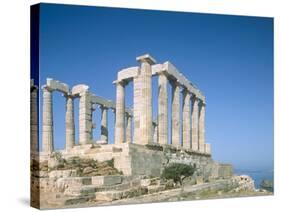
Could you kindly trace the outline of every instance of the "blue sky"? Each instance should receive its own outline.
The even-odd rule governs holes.
[[[236,168],[271,168],[273,164],[273,18],[234,16],[142,10],[137,10],[42,4],[40,12],[40,81],[41,85],[45,83],[47,76],[59,80],[72,86],[81,83],[89,85],[92,92],[109,99],[115,100],[115,87],[112,83],[116,78],[117,72],[123,68],[137,65],[135,58],[145,53],[149,53],[160,63],[169,60],[190,80],[205,94],[207,103],[206,110],[206,141],[211,143],[213,157],[216,161],[233,163]],[[55,146],[58,150],[64,147],[65,139],[64,129],[65,99],[57,91],[54,95],[54,114]],[[153,101],[154,105],[153,112],[156,118],[157,104],[157,78],[153,82]],[[97,124],[97,128],[94,132],[94,138],[98,139],[100,131],[99,127],[100,113],[98,109],[94,116],[94,120]],[[127,86],[126,104],[132,107],[132,83]],[[75,124],[78,129],[78,99],[75,103]],[[109,128],[113,130],[113,115],[109,113]],[[112,141],[112,132],[110,137]]]

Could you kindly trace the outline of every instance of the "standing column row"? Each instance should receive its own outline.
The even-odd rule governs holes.
[[[196,151],[205,152],[206,147],[205,142],[205,105],[202,100],[199,99],[186,88],[182,88],[182,115],[180,112],[180,92],[181,86],[175,79],[169,80],[167,76],[163,73],[158,74],[158,137],[158,142],[161,144],[168,144],[168,100],[167,85],[169,81],[172,87],[171,116],[171,144],[177,147],[182,146],[187,149],[191,149]]]

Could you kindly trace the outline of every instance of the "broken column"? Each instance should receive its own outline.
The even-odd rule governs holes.
[[[152,142],[152,88],[152,70],[151,65],[155,64],[156,62],[150,55],[146,54],[147,55],[140,56],[136,58],[139,63],[140,61],[140,74],[139,72],[140,82],[141,86],[140,87],[141,96],[140,109],[140,129],[139,133],[140,133],[138,140],[137,138],[137,143],[139,143],[143,145],[145,145]]]
[[[193,96],[192,107],[192,132],[191,130],[192,134],[192,150],[198,151],[198,132],[199,134],[198,129],[198,105],[199,101],[197,97],[195,96]]]
[[[172,121],[171,125],[172,129],[172,145],[177,147],[181,146],[180,137],[180,84],[176,81],[171,81],[172,89],[172,118],[171,116]]]
[[[158,97],[158,142],[161,144],[168,144],[168,99],[167,86],[168,80],[166,75],[163,72],[158,75],[158,92],[159,90]]]
[[[38,152],[38,143],[39,139],[38,134],[38,106],[37,108],[38,100],[38,87],[35,85],[33,80],[31,80],[30,97],[30,138],[31,152]]]
[[[42,87],[43,91],[43,119],[42,128],[43,126],[42,133],[42,150],[44,153],[51,154],[54,149],[53,138],[53,112],[52,93],[52,89],[46,86],[44,86]]]
[[[200,107],[199,116],[199,150],[200,152],[204,152],[205,150],[205,105],[201,100],[200,102],[199,109]]]
[[[75,144],[75,132],[74,115],[74,109],[73,96],[69,94],[65,94],[66,102],[66,114],[65,118],[66,128],[66,150],[68,150],[72,149]]]
[[[183,97],[182,118],[182,144],[184,148],[189,149],[191,148],[191,131],[190,114],[190,103],[191,93],[185,88],[184,87],[183,93]]]
[[[122,81],[117,81],[116,84],[116,114],[115,133],[115,144],[117,144],[124,143],[125,141],[125,83]]]
[[[100,140],[108,142],[108,122],[107,124],[108,120],[108,108],[102,105],[100,106],[101,110],[101,136]]]

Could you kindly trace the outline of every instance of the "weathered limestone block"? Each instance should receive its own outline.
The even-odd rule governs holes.
[[[79,197],[84,196],[93,196],[93,197],[95,196],[96,188],[94,186],[90,185],[86,185],[82,186],[79,186],[69,187],[66,189],[65,190],[64,195],[71,196],[77,196],[75,197],[81,196]]]
[[[107,176],[96,176],[92,177],[92,185],[99,186],[110,186],[122,183],[122,176],[116,175],[109,175]]]
[[[69,177],[65,178],[59,178],[56,182],[56,187],[57,187],[59,191],[63,192],[66,190],[64,189],[75,187],[80,187],[84,185],[91,185],[92,179],[91,181],[91,177]]]
[[[172,89],[172,115],[171,119],[172,123],[171,122],[172,132],[172,145],[176,147],[180,147],[181,146],[180,137],[180,87],[179,83],[175,81],[171,81]]]
[[[231,164],[219,164],[219,177],[223,178],[226,179],[224,178],[229,178],[233,176],[233,169]]]
[[[52,170],[54,171],[50,171],[49,174],[49,178],[63,178],[72,177],[76,177],[77,175],[77,171],[75,170]]]

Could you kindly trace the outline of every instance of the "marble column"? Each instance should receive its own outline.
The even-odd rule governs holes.
[[[171,124],[172,130],[171,135],[172,133],[172,145],[177,147],[181,146],[180,137],[180,84],[176,81],[171,81],[172,89],[172,115],[171,119],[172,123]]]
[[[192,150],[198,151],[199,148],[198,139],[199,134],[198,129],[198,103],[199,103],[197,98],[194,95],[192,102],[192,132],[191,130],[192,134]]]
[[[140,144],[145,145],[153,142],[152,127],[152,70],[151,65],[155,64],[155,61],[151,56],[147,55],[142,55],[144,56],[137,57],[137,61],[140,62],[140,74],[139,76],[141,81],[141,85],[140,90],[141,90],[140,119]]]
[[[38,131],[38,87],[33,84],[33,80],[31,83],[30,98],[30,142],[31,152],[37,152],[39,151],[39,147],[38,142],[39,142]]]
[[[168,97],[167,86],[168,80],[166,75],[162,73],[161,72],[158,76],[158,92],[159,90],[158,97],[158,142],[161,144],[168,144]]]
[[[79,144],[82,145],[88,144],[92,143],[92,130],[93,126],[92,121],[92,108],[91,97],[89,91],[82,91],[84,92],[80,93],[79,110]]]
[[[158,124],[155,122],[153,122],[153,142],[155,143],[159,143],[158,136]]]
[[[134,132],[133,139],[133,143],[135,143],[140,144],[141,140],[140,131],[140,115],[141,97],[142,99],[141,92],[141,85],[140,76],[136,76],[133,80],[133,85],[134,89],[133,94],[134,95],[133,100],[133,113],[134,127],[133,134]]]
[[[199,107],[200,111],[199,112],[199,151],[201,152],[205,152],[205,105],[201,100]]]
[[[52,154],[50,153],[52,153],[54,149],[53,132],[53,108],[52,95],[52,91],[49,87],[45,86],[43,86],[43,121],[42,128],[43,126],[42,133],[42,149],[44,153]]]
[[[126,116],[126,143],[131,143],[132,141],[132,134],[131,136],[132,132],[131,134],[132,128],[131,126],[132,122],[132,117],[131,115],[127,113]]]
[[[101,108],[101,136],[100,140],[106,141],[107,144],[108,142],[108,108],[104,106],[99,107]]]
[[[189,149],[191,148],[191,128],[190,111],[190,103],[191,93],[185,88],[183,91],[183,98],[182,115],[182,144],[184,148]]]
[[[65,117],[66,129],[66,150],[68,150],[72,149],[75,144],[75,132],[74,115],[74,107],[73,98],[71,95],[67,94],[66,96],[65,94],[66,102],[66,113]]]
[[[125,84],[123,81],[120,81],[116,82],[116,114],[115,133],[115,144],[117,144],[124,143],[125,141]]]

